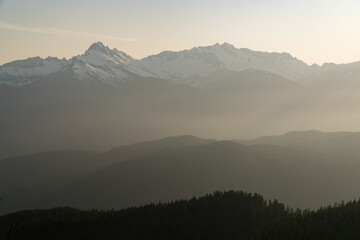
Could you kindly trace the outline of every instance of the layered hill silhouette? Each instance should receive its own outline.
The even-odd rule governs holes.
[[[247,145],[233,141],[221,141],[207,140],[189,136],[181,136],[115,148],[107,152],[68,151],[40,153],[28,156],[0,160],[1,180],[0,184],[3,198],[1,213],[11,212],[22,209],[45,208],[60,206],[70,206],[85,209],[115,209],[146,204],[151,202],[168,201],[202,195],[217,190],[243,190],[262,193],[266,198],[275,198],[293,207],[315,208],[344,200],[353,200],[360,194],[356,184],[360,179],[358,172],[360,168],[357,155],[345,157],[298,147],[281,146],[272,144],[261,144]],[[327,140],[331,141],[336,134],[341,138],[344,133],[332,133]],[[323,145],[319,144],[319,150]]]
[[[241,140],[237,142],[239,142],[252,145],[257,144],[275,145],[294,148],[310,151],[315,151],[325,155],[331,156],[335,156],[341,159],[346,160],[353,160],[358,161],[360,154],[359,144],[360,146],[360,133],[356,132],[325,132],[317,131],[311,130],[313,131],[304,131],[290,132],[284,135],[271,136],[267,136],[258,138],[251,140]]]

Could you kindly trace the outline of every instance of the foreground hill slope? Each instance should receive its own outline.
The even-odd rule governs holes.
[[[345,203],[343,201],[334,205],[321,208],[315,211],[292,211],[287,215],[273,222],[263,229],[259,239],[276,240],[280,240],[291,239],[295,240],[316,239],[322,240],[335,239],[359,239],[360,230],[359,227],[360,221],[359,217],[360,213],[360,200]]]
[[[0,239],[34,239],[38,240],[47,239],[75,239],[79,240],[114,239],[129,239],[133,240],[150,239],[224,239],[265,240],[292,239],[297,240],[318,239],[322,240],[343,239],[356,240],[360,232],[359,227],[360,201],[355,201],[327,206],[314,211],[304,211],[287,208],[276,200],[270,201],[265,200],[261,195],[242,192],[228,191],[230,192],[219,192],[188,200],[179,200],[167,203],[152,204],[120,210],[101,211],[97,210],[82,211],[77,209],[63,207],[46,210],[29,210],[10,214],[0,217]],[[9,233],[10,224],[20,222],[20,224]]]
[[[11,234],[9,239],[34,239],[39,240],[46,239],[76,239],[80,240],[105,239],[127,239],[131,240],[150,239],[166,240],[173,239],[255,239],[260,230],[273,221],[286,214],[285,206],[275,201],[266,201],[261,195],[242,192],[216,192],[211,195],[168,203],[153,204],[140,207],[114,211],[99,211],[95,210],[84,211],[68,208],[57,208],[49,210],[34,210],[17,213],[18,219],[25,215],[25,219]],[[12,221],[14,214],[0,217],[0,233],[3,237],[7,232],[8,226]]]

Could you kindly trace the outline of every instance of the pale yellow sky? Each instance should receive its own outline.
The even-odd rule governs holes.
[[[94,42],[101,41],[108,46],[125,52],[135,58],[140,58],[166,50],[177,51],[194,47],[226,42],[230,43],[239,48],[243,47],[261,51],[287,52],[309,64],[316,63],[321,64],[325,62],[346,63],[360,60],[360,0],[241,0],[185,0],[181,1],[169,0],[127,0],[119,1],[111,0],[97,1],[93,0],[63,1],[35,0],[0,0],[0,64],[15,60],[36,56],[44,57],[52,56],[69,58],[82,53]]]

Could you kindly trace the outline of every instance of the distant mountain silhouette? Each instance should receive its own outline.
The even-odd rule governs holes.
[[[296,132],[290,132],[284,135],[272,136],[267,136],[245,141],[238,141],[247,144],[265,144],[276,145],[295,148],[310,151],[316,151],[326,155],[332,156],[336,156],[345,160],[358,160],[360,155],[360,132],[332,132],[310,131],[298,131]]]
[[[349,158],[343,158],[305,149],[262,144],[246,145],[231,141],[221,141],[205,140],[189,136],[176,137],[116,148],[106,153],[74,152],[53,152],[0,161],[0,169],[8,174],[3,176],[12,176],[7,181],[1,180],[3,200],[1,213],[31,208],[46,208],[58,206],[71,206],[85,209],[94,208],[106,209],[126,207],[160,201],[167,201],[200,195],[217,190],[243,190],[262,193],[269,198],[276,198],[294,207],[305,207],[314,208],[334,202],[356,198],[360,193],[356,187],[359,180],[360,163]],[[52,159],[56,159],[52,164],[57,168],[49,168]],[[39,177],[32,179],[31,173],[36,173]],[[70,161],[74,168],[68,168]]]

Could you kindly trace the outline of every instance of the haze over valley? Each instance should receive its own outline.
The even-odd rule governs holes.
[[[314,0],[310,1],[260,0],[186,0],[178,1],[150,0],[94,1],[0,0],[0,240],[146,240],[150,239],[163,240],[305,240],[360,239],[360,110],[360,31],[360,0]]]
[[[265,135],[282,134],[290,131],[316,129],[326,131],[358,131],[360,119],[357,110],[360,86],[358,82],[360,67],[359,63],[340,64],[308,65],[286,53],[274,53],[258,52],[247,49],[238,49],[227,43],[195,48],[179,52],[165,52],[139,60],[134,59],[119,50],[109,48],[96,41],[84,54],[68,59],[47,58],[43,59],[36,57],[8,63],[0,67],[0,97],[1,125],[1,158],[44,151],[67,149],[107,150],[118,145],[170,136],[189,134],[208,138],[223,139],[247,139]]]
[[[276,198],[294,207],[314,209],[337,201],[354,199],[359,193],[355,184],[358,180],[360,133],[337,131],[343,125],[352,131],[358,127],[356,103],[359,99],[357,79],[358,63],[314,65],[310,66],[286,53],[265,53],[236,48],[226,43],[177,52],[165,52],[139,60],[96,42],[83,54],[70,59],[34,58],[12,62],[0,67],[2,124],[1,149],[1,193],[5,196],[3,212],[9,212],[31,208],[48,208],[58,206],[70,206],[85,209],[95,208],[102,209],[131,207],[158,201],[167,201],[198,196],[214,191],[239,189],[251,192],[260,192],[268,199]],[[324,129],[333,132],[307,131],[291,131],[311,128]],[[143,139],[151,141],[130,145]],[[278,134],[273,136],[254,138],[267,134]]]

